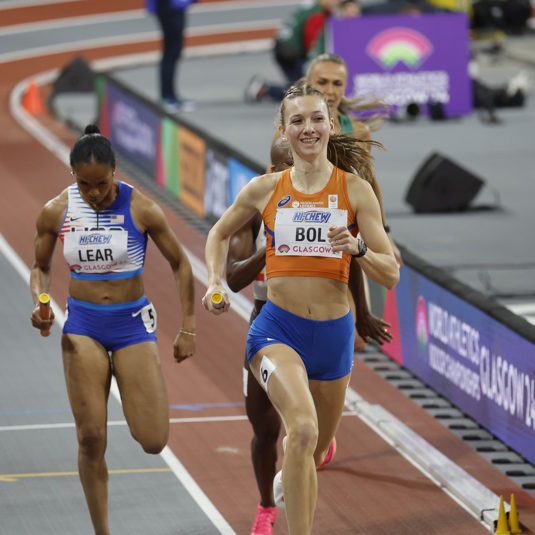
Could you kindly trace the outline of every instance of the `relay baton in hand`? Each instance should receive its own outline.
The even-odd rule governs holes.
[[[219,292],[213,292],[211,296],[211,300],[212,304],[215,309],[220,309],[224,308],[225,304],[225,302],[223,298],[223,295]]]
[[[50,319],[50,297],[47,293],[42,293],[39,297],[39,314],[41,318],[46,320]],[[50,335],[50,330],[40,330],[41,336],[46,337]]]

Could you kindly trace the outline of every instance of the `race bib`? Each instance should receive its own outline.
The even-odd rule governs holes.
[[[147,333],[152,333],[156,331],[157,325],[157,316],[156,311],[151,302],[138,311],[132,314],[133,317],[140,315]]]
[[[342,226],[347,226],[347,210],[335,209],[323,209],[313,208],[309,209],[291,208],[277,210],[274,228],[276,256],[320,256],[342,258],[342,252],[333,252],[327,234],[331,225]]]
[[[111,230],[103,229],[98,231],[68,232],[64,233],[64,256],[72,271],[79,273],[106,273],[114,270],[128,262],[128,253],[127,244],[128,232],[124,230]]]

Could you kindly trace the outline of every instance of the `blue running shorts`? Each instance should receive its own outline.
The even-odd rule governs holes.
[[[249,364],[255,354],[268,345],[277,344],[284,344],[295,350],[303,360],[309,379],[325,381],[335,380],[346,376],[352,371],[354,357],[354,332],[353,317],[351,311],[343,317],[333,320],[322,321],[310,320],[291,313],[279,307],[268,300],[257,317],[253,322],[249,330],[247,342],[247,357]]]
[[[69,297],[67,302],[66,319],[63,330],[63,334],[72,334],[90,337],[101,344],[107,351],[112,352],[136,344],[144,342],[156,342],[157,338],[155,333],[157,324],[156,312],[152,304],[144,295],[139,300],[117,304],[94,304]]]

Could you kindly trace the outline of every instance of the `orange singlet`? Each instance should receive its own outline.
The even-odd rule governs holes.
[[[312,194],[301,193],[294,188],[291,181],[289,168],[283,172],[262,214],[267,237],[266,246],[266,266],[267,278],[286,276],[304,276],[328,278],[348,283],[351,255],[344,253],[333,253],[327,235],[330,225],[334,223],[338,226],[345,225],[355,237],[359,231],[349,199],[346,182],[346,173],[335,166],[326,187],[322,191]]]

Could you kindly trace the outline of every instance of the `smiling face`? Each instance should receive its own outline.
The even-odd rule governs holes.
[[[105,163],[98,163],[93,159],[88,163],[82,162],[73,167],[74,174],[81,197],[89,206],[95,210],[99,210],[107,208],[113,201],[115,196],[115,179],[113,178],[115,166]]]
[[[287,138],[294,152],[301,157],[306,159],[317,156],[326,150],[330,134],[334,132],[334,127],[326,104],[321,95],[305,95],[285,100],[283,113],[283,125],[279,127],[281,135]]]
[[[346,67],[342,64],[336,63],[329,61],[322,61],[314,64],[311,69],[308,75],[308,82],[319,90],[325,96],[332,114],[336,114],[346,90],[348,74]]]

